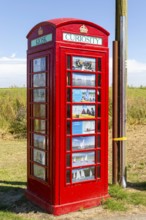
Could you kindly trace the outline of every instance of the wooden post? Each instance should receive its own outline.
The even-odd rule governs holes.
[[[113,184],[117,184],[118,180],[118,142],[114,140],[114,138],[118,138],[118,41],[114,41],[113,44],[113,81],[112,98],[113,103],[112,110],[113,125],[112,134],[113,138],[112,143],[112,159],[113,157],[112,166],[112,182]]]
[[[127,57],[127,1],[129,0],[116,0],[116,20],[115,25],[116,23],[115,30],[115,39],[118,43],[118,57],[114,62],[118,63],[118,77],[116,77],[114,70],[113,73],[113,81],[115,85],[115,82],[118,86],[117,92],[116,101],[113,98],[113,110],[117,108],[117,114],[116,112],[113,116],[113,120],[115,123],[117,116],[117,128],[114,123],[113,126],[113,150],[115,150],[115,145],[117,153],[113,152],[113,183],[116,184],[119,182],[122,187],[126,187],[126,142],[125,144],[126,136],[126,96],[127,74],[127,67],[126,63]],[[113,87],[113,91],[115,94],[115,91]],[[115,129],[117,129],[117,134],[115,130]]]

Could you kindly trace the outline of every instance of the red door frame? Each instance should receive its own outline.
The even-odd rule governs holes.
[[[60,169],[59,174],[60,172],[60,204],[68,203],[86,199],[100,197],[103,195],[107,194],[108,183],[107,179],[108,173],[107,159],[108,153],[108,134],[107,136],[108,128],[108,66],[107,68],[108,55],[107,51],[93,50],[80,49],[66,48],[60,47],[60,67],[61,65],[60,78],[61,85],[60,96],[61,100],[60,105],[60,127],[61,125],[60,134],[60,166],[59,164]],[[96,58],[100,57],[102,60],[102,68],[101,72],[102,76],[101,94],[101,104],[102,108],[101,113],[101,158],[101,178],[96,180],[77,183],[70,184],[66,184],[65,179],[66,181],[66,122],[66,74],[67,70],[66,65],[66,55],[76,56],[80,56],[92,58]],[[97,71],[96,74],[97,76]]]

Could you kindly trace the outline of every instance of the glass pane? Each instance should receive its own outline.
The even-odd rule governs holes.
[[[100,132],[101,130],[101,121],[99,119],[97,122],[97,131]]]
[[[46,71],[46,57],[41,57],[43,58],[38,58],[33,60],[33,72],[37,72]]]
[[[101,150],[97,151],[97,163],[101,163],[101,151],[99,151]]]
[[[71,143],[70,142],[70,138],[67,138],[66,145],[66,150],[69,151],[70,151],[70,147]]]
[[[101,117],[101,106],[102,105],[98,104],[98,112],[97,113],[98,117]]]
[[[101,58],[98,58],[98,71],[101,71]]]
[[[98,74],[98,86],[101,86],[101,74]]]
[[[89,71],[95,71],[96,61],[94,58],[80,57],[73,57],[73,64],[72,69],[76,70]]]
[[[70,179],[70,170],[67,170],[66,173],[66,183],[70,183],[71,182]]]
[[[95,74],[87,74],[73,73],[73,80],[72,82],[73,86],[85,86],[94,87],[95,85]]]
[[[99,103],[100,101],[101,103],[101,90],[98,90],[97,93],[97,97],[99,98],[97,98]]]
[[[75,134],[86,134],[95,133],[95,121],[74,121],[76,122],[72,122],[72,133]]]
[[[95,178],[95,168],[93,167],[86,167],[88,168],[76,169],[72,170],[72,181],[73,183],[86,181],[89,180],[94,180]]]
[[[46,144],[46,140],[45,136],[34,134],[33,133],[34,147],[37,147],[41,149],[45,149],[46,147],[45,148]]]
[[[97,147],[100,148],[101,146],[101,136],[99,134],[97,137]]]
[[[101,176],[101,167],[99,166],[97,166],[97,178],[100,178]]]
[[[34,104],[33,107],[33,116],[36,117],[45,118],[46,116],[46,105],[44,104]]]
[[[70,154],[67,154],[66,161],[66,166],[69,167],[70,167],[70,161],[71,163],[70,158]]]
[[[35,119],[34,122],[34,132],[45,133],[46,131],[46,121],[44,120]]]
[[[67,58],[67,69],[70,69],[71,67],[71,56],[68,55]]]
[[[71,90],[69,89],[67,89],[67,101],[70,102],[71,100]]]
[[[45,157],[45,152],[35,149],[33,151],[33,159],[34,161],[43,165],[45,165],[46,158]]]
[[[90,149],[95,148],[95,137],[93,136],[87,136],[83,137],[73,137],[72,140],[72,149],[73,151],[86,149]]]
[[[95,118],[95,105],[73,105],[72,113],[72,117],[75,118]]]
[[[46,179],[45,168],[42,167],[35,164],[33,166],[33,173],[35,177],[36,175],[36,177],[41,179],[44,180]]]
[[[73,153],[72,156],[72,166],[74,167],[78,166],[82,166],[91,164],[95,164],[95,152],[84,152],[80,153]]]
[[[71,85],[71,75],[70,74],[72,73],[68,72],[67,75],[67,85]]]
[[[34,89],[33,92],[33,101],[36,102],[45,102],[46,100],[46,90],[44,89]]]
[[[71,118],[71,106],[69,105],[67,105],[67,118]]]
[[[71,134],[71,125],[70,121],[67,121],[67,134]]]
[[[95,90],[83,89],[73,89],[72,92],[73,102],[95,102]]]
[[[46,85],[46,74],[44,73],[40,73],[42,74],[34,74],[33,77],[33,87],[45,87]]]

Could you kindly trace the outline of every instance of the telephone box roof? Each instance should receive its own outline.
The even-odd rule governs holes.
[[[55,28],[59,28],[57,27],[64,26],[70,24],[74,24],[81,23],[91,26],[97,29],[98,29],[104,33],[108,36],[109,34],[109,32],[100,26],[96,24],[89,21],[73,18],[55,18],[57,19],[52,19],[47,21],[41,22],[34,26],[30,31],[27,36],[27,39],[31,33],[37,28],[42,25],[46,25],[47,24],[54,27]]]

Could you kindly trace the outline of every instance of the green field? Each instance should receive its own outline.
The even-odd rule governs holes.
[[[26,135],[26,88],[10,88],[6,89],[0,89],[0,134],[5,137],[5,134],[12,134],[17,137],[25,137]],[[131,125],[136,124],[142,124],[142,125],[146,124],[146,88],[142,87],[138,88],[128,87],[127,90],[127,123]],[[110,87],[109,98],[109,123],[111,127],[112,119],[112,90]]]

